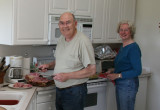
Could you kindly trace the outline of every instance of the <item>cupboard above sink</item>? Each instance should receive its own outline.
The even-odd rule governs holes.
[[[47,44],[48,38],[48,0],[0,0],[0,8],[1,6],[0,15],[0,44],[13,45],[24,45]]]

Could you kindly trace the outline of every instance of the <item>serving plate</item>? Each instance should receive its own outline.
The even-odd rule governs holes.
[[[8,87],[14,89],[29,89],[33,87],[14,87],[14,84],[9,84]]]

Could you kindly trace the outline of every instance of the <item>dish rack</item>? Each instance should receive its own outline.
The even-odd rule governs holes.
[[[33,72],[38,72],[43,75],[43,74],[48,75],[53,75],[53,71],[55,70],[49,70],[46,72],[39,72],[38,66],[40,66],[40,65],[49,63],[55,60],[56,59],[52,56],[53,57],[49,56],[45,56],[41,57],[33,57],[32,61],[33,59],[32,63],[32,67],[31,65],[32,70],[36,70]]]
[[[42,64],[46,64],[53,61],[54,59],[55,61],[55,58],[50,56],[45,56],[41,57],[33,57],[33,65],[36,64],[38,65],[36,66],[38,66]]]

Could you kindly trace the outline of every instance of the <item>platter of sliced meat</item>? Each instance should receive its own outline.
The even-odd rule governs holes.
[[[8,87],[15,89],[28,89],[32,88],[32,85],[31,84],[27,84],[19,82],[16,83],[7,85],[9,86]]]
[[[47,79],[47,78],[42,76],[42,75],[39,74],[41,73],[29,73],[31,74],[27,74],[25,77],[26,82],[29,84],[34,85],[32,86],[46,87],[54,84],[54,80],[52,79],[53,80]]]

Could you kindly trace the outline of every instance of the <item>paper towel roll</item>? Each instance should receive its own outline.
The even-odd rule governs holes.
[[[25,75],[30,73],[30,65],[31,59],[29,58],[24,58],[23,61],[23,73],[24,77]]]

